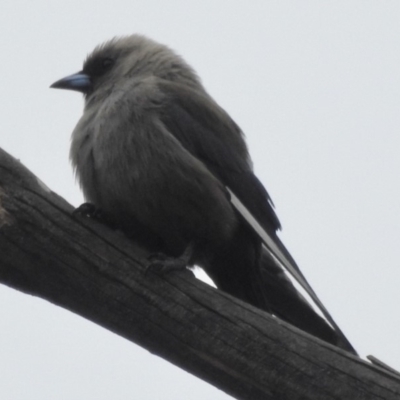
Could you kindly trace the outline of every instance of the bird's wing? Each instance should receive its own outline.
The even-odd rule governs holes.
[[[311,298],[316,306],[318,307],[324,316],[334,329],[338,335],[344,347],[355,352],[352,346],[344,334],[334,320],[326,308],[299,269],[290,255],[277,237],[272,237],[264,230],[251,213],[237,197],[230,190],[231,197],[231,201],[237,210],[259,236],[262,240],[270,255],[275,258],[278,263],[296,280]],[[293,291],[294,287],[288,286],[285,282],[286,290]],[[297,300],[305,301],[300,296]]]
[[[188,87],[167,81],[160,81],[159,86],[165,97],[160,112],[161,121],[167,128],[182,144],[187,150],[204,163],[207,168],[227,187],[231,195],[232,204],[258,235],[261,239],[270,256],[275,262],[278,269],[285,270],[299,283],[317,306],[334,329],[347,348],[353,349],[351,345],[307,281],[294,260],[276,234],[280,224],[273,208],[272,201],[266,190],[254,174],[242,133],[240,129],[223,109],[218,106],[208,95],[200,93]],[[296,291],[293,285],[281,285],[283,290]],[[304,301],[300,294],[298,298]]]
[[[280,224],[273,207],[270,196],[253,172],[250,159],[241,130],[228,115],[225,111],[218,106],[209,96],[197,92],[185,86],[169,82],[162,81],[159,86],[165,96],[161,113],[161,119],[168,129],[182,144],[190,153],[203,162],[210,171],[241,200],[265,229],[270,232],[274,232],[280,228]]]

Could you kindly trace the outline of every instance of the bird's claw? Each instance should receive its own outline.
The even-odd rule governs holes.
[[[84,216],[92,218],[97,218],[101,213],[100,211],[94,204],[90,203],[83,203],[72,212],[73,216]]]
[[[156,253],[158,254],[153,254],[148,257],[148,265],[146,266],[145,273],[152,272],[163,275],[175,271],[185,271],[187,266],[187,261],[179,257],[171,257],[161,253]]]
[[[72,215],[75,216],[81,216],[90,218],[94,219],[100,223],[104,224],[113,229],[117,229],[113,221],[105,214],[101,208],[95,206],[94,204],[90,203],[84,203],[81,205],[73,211]]]

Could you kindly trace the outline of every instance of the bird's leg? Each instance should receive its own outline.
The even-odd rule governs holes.
[[[73,211],[72,215],[75,216],[84,216],[92,218],[96,218],[96,213],[97,213],[99,209],[92,203],[87,202],[82,204]]]
[[[194,245],[191,241],[184,251],[181,256],[177,257],[173,257],[166,255],[162,253],[157,253],[153,254],[148,257],[149,263],[146,268],[145,273],[147,274],[149,271],[164,274],[174,271],[184,271],[189,264],[192,258],[194,250]]]
[[[94,219],[99,222],[108,226],[113,229],[116,229],[115,225],[108,217],[103,211],[101,208],[97,207],[92,203],[87,202],[82,204],[73,211],[72,215],[75,216],[82,216]]]

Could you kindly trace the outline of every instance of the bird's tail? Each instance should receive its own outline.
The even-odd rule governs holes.
[[[265,248],[259,255],[255,252],[251,255],[251,249],[255,250],[258,246],[254,246],[254,233],[247,231],[248,227],[244,227],[239,233],[230,247],[226,252],[220,251],[211,270],[206,270],[218,288],[256,307],[268,312],[310,334],[334,345],[356,354],[355,350],[340,331],[339,332],[320,316],[306,299],[298,290],[278,263],[271,256]],[[248,252],[243,254],[244,249]]]
[[[270,256],[267,251],[263,251],[261,257],[260,264],[264,289],[268,296],[269,306],[272,313],[281,319],[286,321],[304,331],[329,343],[356,354],[354,349],[341,331],[338,331],[327,322],[324,318],[319,315],[301,293],[297,289],[281,267]]]
[[[226,247],[220,248],[215,253],[211,265],[202,265],[207,273],[212,279],[218,288],[242,300],[270,313],[272,312],[268,294],[263,283],[263,275],[259,265],[261,244],[259,238],[245,222],[241,221],[241,227],[236,232]]]
[[[273,313],[303,330],[326,341],[353,353],[357,354],[355,350],[318,297],[277,235],[264,229],[239,199],[228,189],[231,199],[231,203],[243,218],[251,229],[260,239],[264,246],[260,258],[260,271],[263,276],[262,280],[265,286],[270,309]],[[293,277],[306,292],[325,318],[319,316],[287,277],[285,271]]]

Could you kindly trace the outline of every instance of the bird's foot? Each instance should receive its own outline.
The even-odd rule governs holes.
[[[97,218],[100,212],[101,215],[101,210],[94,205],[94,204],[86,202],[82,204],[73,211],[73,216],[83,216],[93,218]]]
[[[83,203],[72,212],[73,216],[82,216],[94,219],[99,222],[108,226],[114,229],[115,228],[114,224],[107,216],[103,211],[101,208],[95,206],[94,204],[90,203]]]
[[[154,272],[163,275],[175,271],[180,271],[185,270],[187,265],[186,262],[179,257],[171,257],[161,253],[157,253],[151,255],[148,259],[149,262],[146,268],[146,274],[149,272]]]
[[[193,253],[193,245],[189,244],[182,255],[178,257],[173,257],[166,255],[162,253],[156,253],[149,256],[148,259],[149,262],[144,273],[153,272],[163,275],[175,271],[189,271],[187,268],[192,257]]]

